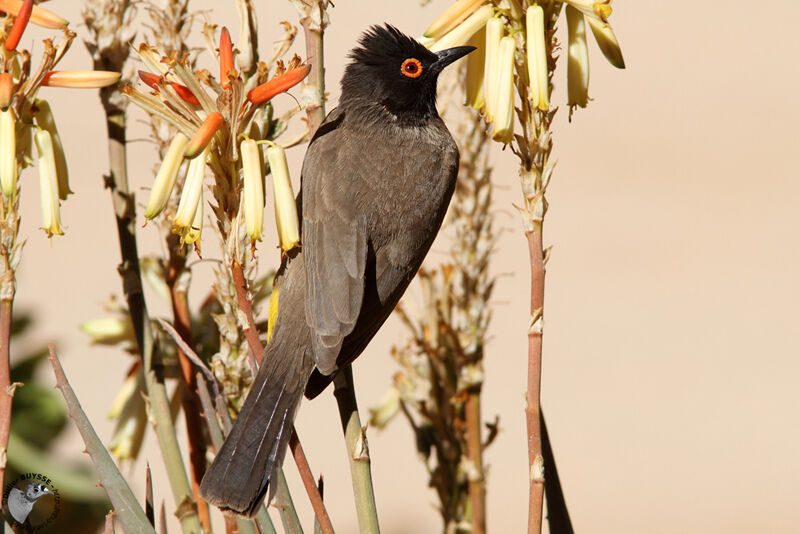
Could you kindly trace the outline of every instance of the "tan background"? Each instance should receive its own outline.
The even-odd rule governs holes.
[[[800,456],[796,454],[800,332],[796,324],[800,265],[798,245],[798,93],[797,3],[787,0],[763,4],[733,0],[726,2],[616,2],[613,20],[629,69],[619,72],[607,65],[591,42],[593,102],[568,124],[561,112],[555,126],[557,169],[550,191],[546,241],[554,246],[548,272],[543,396],[561,475],[574,523],[579,532],[797,532]],[[35,330],[13,348],[13,352],[55,341],[70,379],[103,437],[111,435],[105,415],[129,362],[112,351],[87,347],[77,325],[101,314],[100,304],[112,292],[119,293],[117,246],[109,198],[100,178],[107,166],[102,115],[94,92],[43,90],[52,99],[64,140],[76,194],[63,207],[69,236],[48,242],[40,231],[35,173],[23,175],[23,236],[28,239],[19,276],[18,309],[36,313]],[[527,260],[518,221],[510,206],[519,196],[513,155],[498,152],[496,159],[496,209],[505,232],[498,242],[494,271],[502,275],[495,294],[495,313],[487,355],[484,416],[500,415],[503,432],[489,452],[489,523],[491,532],[523,532],[526,514],[527,476],[522,395],[524,391]],[[440,525],[422,465],[416,460],[410,433],[400,420],[387,432],[369,431],[380,516],[387,533],[439,532]],[[325,474],[327,500],[339,533],[356,531],[347,468],[332,394],[303,406],[298,428],[315,471]],[[447,2],[437,1],[423,10],[414,2],[341,1],[336,3],[326,41],[329,91],[335,104],[346,52],[367,24],[387,21],[418,35]],[[386,351],[404,333],[390,322],[355,367],[361,405],[367,408],[380,398],[395,368]],[[142,202],[152,177],[153,151],[145,141],[132,145],[131,180]],[[265,2],[259,2],[263,52],[274,37],[277,21],[295,16],[281,1],[268,18]],[[59,448],[64,459],[87,462],[75,431]],[[78,2],[54,1],[50,7],[71,19],[79,32]],[[237,28],[234,9],[228,4],[213,11],[213,21]],[[67,61],[74,68],[90,68],[87,52],[77,42]],[[148,436],[144,455],[158,473],[163,467],[153,439]],[[158,251],[157,233],[151,227],[140,232],[144,250]],[[565,73],[558,69],[554,101],[564,103]],[[206,261],[196,267],[197,285],[206,282],[213,266]],[[144,463],[128,468],[141,492]],[[172,501],[162,476],[156,490],[157,500]],[[293,150],[293,172],[298,175],[302,149]],[[271,260],[271,243],[263,244],[263,258]],[[26,35],[28,47],[40,33]],[[298,480],[289,463],[290,483]],[[154,303],[155,314],[167,311]]]

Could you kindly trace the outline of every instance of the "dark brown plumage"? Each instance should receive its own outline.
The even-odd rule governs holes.
[[[458,165],[458,149],[435,108],[436,79],[443,68],[472,50],[469,46],[434,53],[390,26],[370,28],[362,37],[344,74],[339,106],[330,112],[310,143],[303,165],[301,198],[302,250],[286,259],[275,282],[279,293],[279,312],[265,356],[236,424],[203,479],[200,494],[211,504],[244,515],[254,515],[269,490],[271,478],[285,455],[295,415],[303,394],[312,399],[328,386],[336,372],[355,360],[388,317],[419,268],[440,227],[454,188]]]

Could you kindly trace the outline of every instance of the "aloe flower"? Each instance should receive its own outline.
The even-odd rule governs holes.
[[[586,38],[584,18],[581,12],[567,4],[566,13],[568,32],[568,69],[567,73],[568,89],[568,104],[571,108],[577,106],[582,108],[586,107],[588,100],[589,68],[588,48]]]
[[[263,223],[264,200],[263,179],[260,150],[255,141],[250,138],[241,142],[240,151],[242,160],[243,194],[244,216],[248,234],[253,242],[261,239]]]
[[[148,219],[152,219],[161,213],[165,207],[173,190],[189,139],[183,133],[178,132],[172,140],[159,169],[152,187],[144,215]]]
[[[535,106],[544,111],[549,110],[549,86],[547,56],[544,31],[544,16],[541,6],[535,5],[528,8],[526,12],[527,54],[530,93],[529,97]]]
[[[274,144],[267,150],[267,154],[272,176],[275,208],[275,214],[281,249],[286,252],[300,245],[298,217],[295,198],[292,188],[284,149]]]
[[[38,164],[40,180],[40,191],[42,218],[42,227],[49,237],[63,234],[63,230],[60,217],[60,205],[58,187],[57,169],[51,134],[47,131],[42,129],[37,131],[34,137],[38,152]]]

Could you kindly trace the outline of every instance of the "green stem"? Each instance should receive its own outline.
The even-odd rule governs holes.
[[[335,388],[334,393],[336,398],[345,439],[359,526],[360,534],[380,534],[373,485],[371,475],[371,465],[367,441],[360,419],[355,394],[352,370],[349,364],[345,369],[341,370],[334,381]]]
[[[108,131],[110,178],[106,184],[111,190],[122,260],[119,270],[139,350],[142,357],[145,380],[151,415],[155,423],[155,430],[166,468],[176,507],[176,513],[181,519],[182,528],[184,533],[200,533],[201,529],[196,506],[180,451],[171,414],[161,365],[144,299],[135,230],[135,207],[134,198],[129,189],[127,175],[126,130],[126,118],[124,108],[124,96],[114,88],[100,90],[101,98],[106,114]]]

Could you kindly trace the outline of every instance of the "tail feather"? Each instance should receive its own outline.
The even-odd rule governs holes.
[[[200,489],[200,494],[207,502],[224,510],[247,516],[254,516],[268,492],[275,473],[282,463],[291,436],[294,420],[310,371],[306,369],[305,355],[295,358],[285,359],[268,354],[254,381],[253,385],[236,422],[230,433],[204,477]]]

